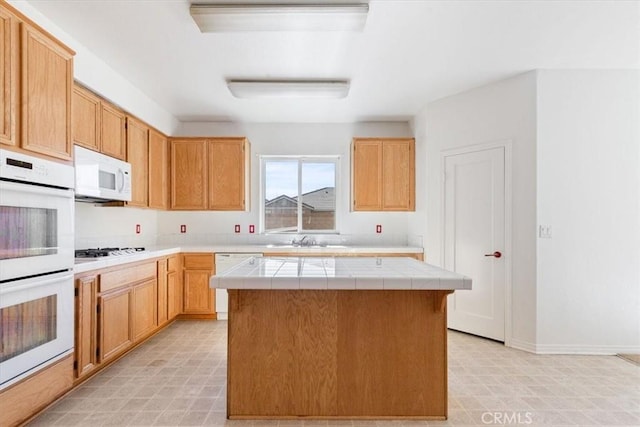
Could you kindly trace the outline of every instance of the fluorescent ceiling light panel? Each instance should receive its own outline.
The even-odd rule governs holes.
[[[247,80],[233,79],[227,81],[227,86],[234,97],[239,98],[253,99],[266,98],[345,98],[348,94],[350,85],[348,80]]]
[[[366,22],[369,4],[280,4],[260,3],[258,4],[195,4],[190,7],[190,14],[202,32],[239,32],[262,31],[362,31]]]

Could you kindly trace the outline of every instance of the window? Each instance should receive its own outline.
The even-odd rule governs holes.
[[[262,156],[261,161],[262,170],[263,218],[263,230],[268,233],[294,233],[333,232],[337,231],[336,220],[336,186],[339,158],[335,156],[329,157],[278,157]]]

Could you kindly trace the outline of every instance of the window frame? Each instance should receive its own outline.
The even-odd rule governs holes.
[[[260,163],[260,209],[259,228],[261,234],[275,234],[284,235],[307,234],[340,234],[339,229],[339,220],[338,215],[341,197],[340,182],[340,166],[342,159],[340,155],[259,155]],[[335,196],[334,229],[329,229],[307,230],[302,229],[302,204],[298,202],[297,212],[297,227],[296,231],[266,231],[266,208],[265,204],[266,200],[266,163],[272,161],[296,161],[298,165],[298,200],[299,202],[302,191],[302,165],[305,163],[333,163],[335,168],[335,185],[334,190]]]

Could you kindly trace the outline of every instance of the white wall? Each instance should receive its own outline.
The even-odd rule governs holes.
[[[156,244],[157,234],[157,211],[128,207],[107,207],[81,202],[75,202],[75,249],[80,249],[100,247],[148,247]],[[136,235],[136,227],[139,223],[141,227],[141,233]]]
[[[405,212],[389,213],[349,212],[350,190],[350,143],[354,136],[411,137],[413,134],[407,122],[379,122],[347,124],[343,123],[314,124],[286,123],[272,123],[187,122],[182,124],[179,134],[183,136],[247,136],[251,143],[251,212],[160,212],[158,219],[159,233],[188,241],[207,235],[215,235],[218,239],[233,233],[235,224],[241,224],[242,235],[235,241],[254,241],[260,237],[247,235],[249,224],[254,224],[258,230],[260,210],[259,190],[260,186],[259,155],[341,155],[338,189],[338,197],[339,205],[337,214],[338,226],[341,234],[366,236],[376,242],[406,243],[407,235],[407,219],[410,214]],[[182,223],[187,225],[187,236],[176,236]],[[381,224],[383,228],[383,235],[375,235],[375,224]]]
[[[417,196],[417,212],[410,217],[409,233],[423,235],[426,260],[438,266],[441,262],[441,237],[442,175],[441,154],[443,150],[505,140],[511,141],[513,150],[513,207],[512,214],[513,224],[512,253],[504,253],[512,262],[512,333],[511,346],[533,350],[536,338],[536,243],[535,239],[536,217],[535,143],[536,139],[536,75],[534,71],[446,98],[429,104],[417,115],[412,123],[417,140],[417,155],[416,168],[419,172],[416,188],[423,193]]]
[[[575,352],[598,353],[640,352],[640,73],[636,71],[545,71],[538,71],[537,210],[539,224],[552,225],[552,239],[538,239],[537,258],[537,309],[538,313],[537,348],[539,352]]]
[[[174,134],[179,124],[175,117],[144,94],[83,45],[61,29],[32,6],[24,0],[8,0],[10,4],[76,52],[74,59],[74,75],[75,79],[132,114],[138,117],[168,135]]]

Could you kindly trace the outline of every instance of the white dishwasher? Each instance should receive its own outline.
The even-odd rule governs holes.
[[[215,253],[215,268],[216,274],[222,274],[245,260],[252,257],[262,257],[262,253]],[[217,319],[228,319],[228,295],[226,289],[216,289],[216,295],[215,299],[216,305]]]

